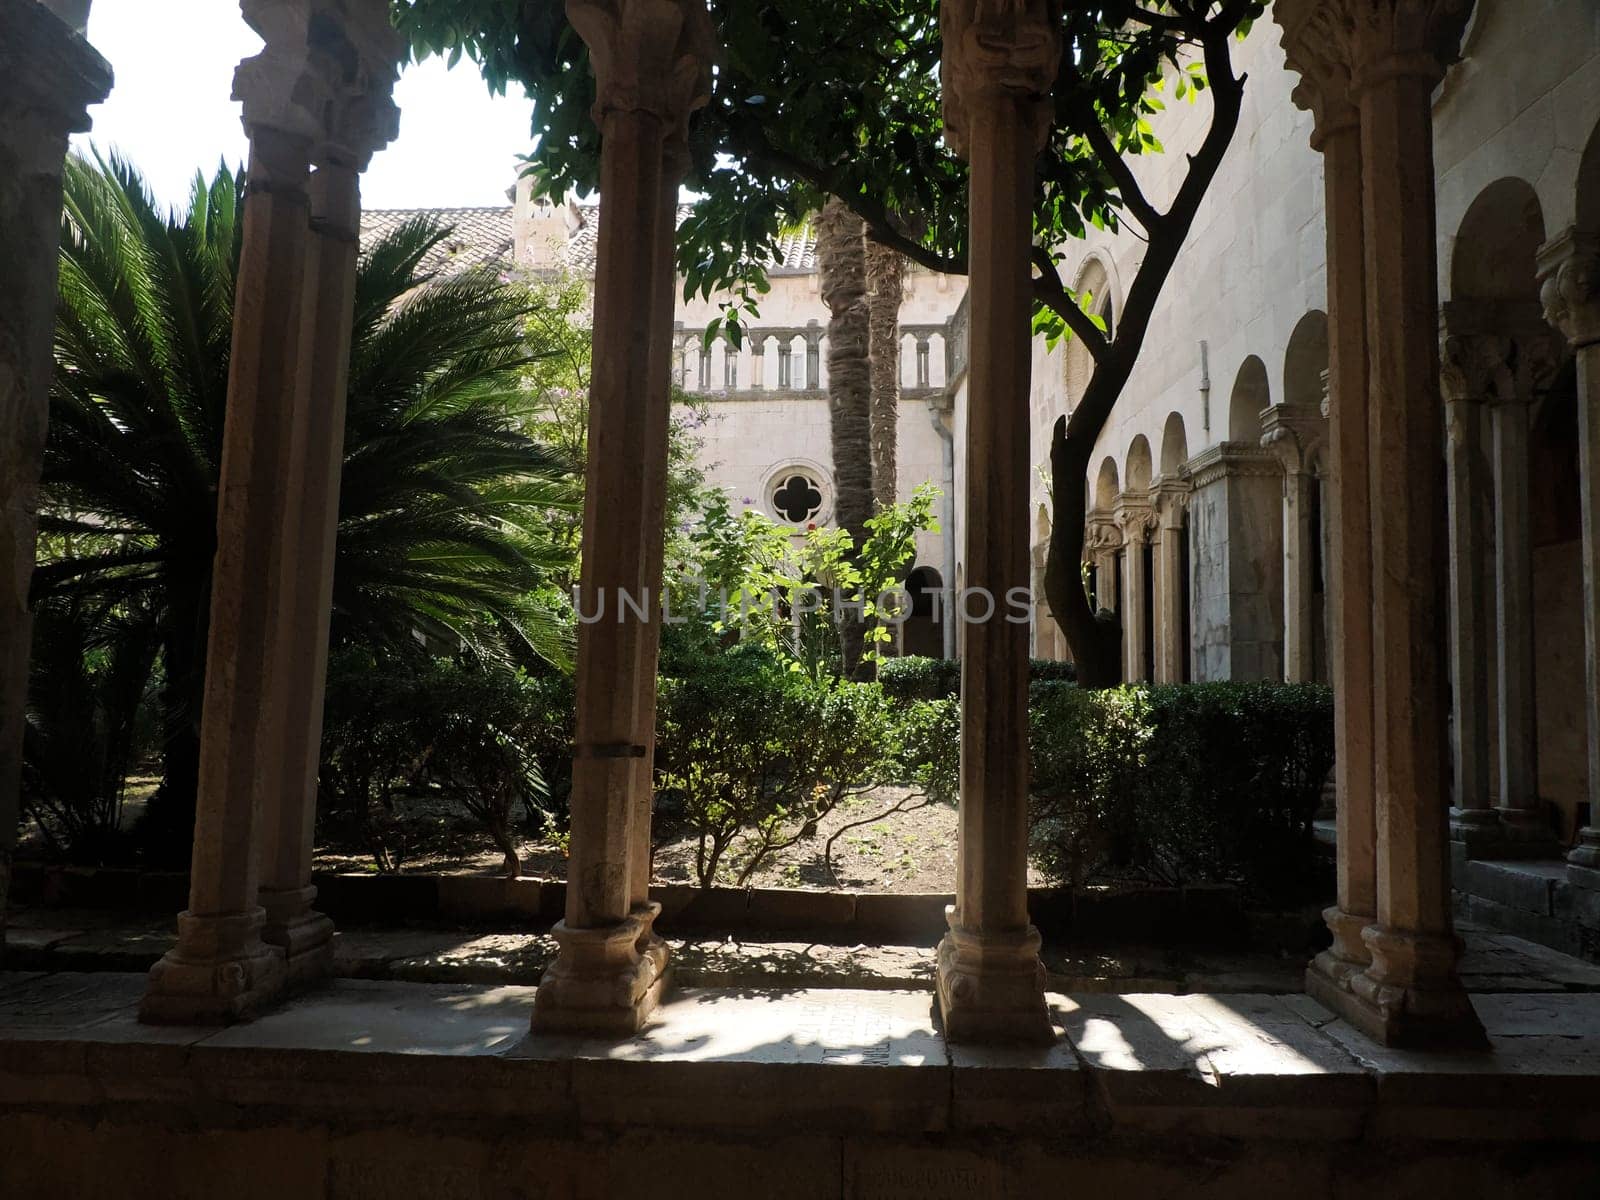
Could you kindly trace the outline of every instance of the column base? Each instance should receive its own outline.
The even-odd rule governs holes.
[[[11,875],[11,853],[9,849],[0,848],[0,969],[3,969],[5,960],[8,923],[9,890]]]
[[[1496,856],[1508,858],[1560,858],[1561,851],[1556,835],[1538,810],[1523,808],[1497,807],[1494,811],[1500,820],[1501,840]]]
[[[1332,935],[1332,945],[1317,955],[1307,969],[1306,992],[1326,1004],[1323,994],[1327,992],[1348,992],[1351,978],[1370,965],[1371,955],[1362,937],[1362,932],[1373,919],[1368,915],[1347,913],[1334,904],[1323,910],[1323,917]]]
[[[1506,838],[1499,812],[1490,808],[1468,808],[1450,807],[1449,812],[1449,836],[1452,842],[1459,844],[1465,857],[1471,859],[1502,857]]]
[[[332,975],[334,922],[330,918],[312,908],[317,892],[314,886],[277,891],[262,889],[258,895],[266,915],[260,936],[266,944],[282,948],[285,958],[286,984],[291,989],[303,988],[326,980]]]
[[[1422,1048],[1487,1049],[1489,1044],[1481,1023],[1454,970],[1459,948],[1454,936],[1436,936],[1397,932],[1373,925],[1362,933],[1372,957],[1371,966],[1348,977],[1346,988],[1329,987],[1319,972],[1308,972],[1307,992],[1375,1041],[1388,1046]]]
[[[139,1021],[154,1024],[227,1024],[250,1020],[282,998],[286,981],[283,949],[263,943],[260,934],[265,912],[259,907],[247,912],[199,917],[186,912],[178,914],[179,944],[150,969],[148,988],[139,1008]]]
[[[1569,880],[1580,887],[1600,888],[1600,827],[1589,826],[1579,830],[1579,842],[1566,856]]]
[[[937,957],[937,990],[944,1035],[950,1042],[1021,1043],[1049,1044],[1057,1038],[1045,1000],[1045,971],[1039,956],[1041,937],[1032,924],[1019,933],[990,934],[970,931],[957,926],[954,907],[946,907],[950,929],[939,945]]]
[[[662,906],[654,902],[636,907],[628,917],[612,926],[590,929],[572,929],[562,920],[551,929],[560,951],[547,969],[536,990],[532,1026],[534,1032],[629,1038],[645,1027],[670,982],[670,948],[652,929]]]

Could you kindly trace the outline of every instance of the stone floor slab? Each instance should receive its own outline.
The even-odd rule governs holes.
[[[520,986],[464,987],[361,980],[337,980],[325,989],[290,1001],[285,1007],[254,1022],[220,1031],[205,1041],[208,1049],[261,1048],[452,1056],[496,1054],[505,1051],[524,1037],[532,1014],[533,988]]]

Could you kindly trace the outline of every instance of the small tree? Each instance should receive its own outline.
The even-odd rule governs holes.
[[[1230,44],[1265,8],[1264,0],[1111,0],[1091,5],[1027,1],[1060,12],[1065,51],[1053,92],[1054,124],[1036,173],[1033,289],[1040,333],[1080,338],[1096,365],[1083,395],[1052,433],[1053,513],[1046,592],[1087,686],[1108,686],[1120,677],[1120,628],[1096,621],[1081,580],[1087,470],[1092,450],[1139,359],[1152,315],[1203,199],[1237,130],[1245,79],[1234,72]],[[710,0],[722,48],[709,105],[697,119],[688,184],[701,198],[679,232],[679,265],[691,294],[732,290],[722,320],[735,326],[761,288],[781,231],[835,196],[863,219],[871,236],[932,271],[966,272],[966,166],[944,145],[941,109],[939,3],[927,0]],[[561,7],[510,0],[396,0],[396,19],[417,53],[470,54],[493,90],[516,78],[535,99],[538,146],[528,161],[541,189],[556,194],[589,192],[598,185],[599,135],[589,118],[594,82]],[[1147,243],[1114,331],[1105,332],[1059,273],[1059,247],[1091,226],[1114,229],[1127,219]],[[1147,118],[1162,107],[1163,90],[1174,99],[1209,92],[1211,119],[1165,209],[1147,197],[1127,159],[1161,149]]]

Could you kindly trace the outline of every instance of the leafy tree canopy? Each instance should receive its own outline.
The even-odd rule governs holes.
[[[932,270],[965,272],[965,166],[944,143],[939,78],[938,0],[710,0],[721,49],[710,104],[692,126],[689,187],[702,196],[679,234],[679,264],[689,292],[759,291],[779,233],[819,207],[824,194],[837,195],[866,220],[873,235]],[[1054,248],[1090,226],[1115,227],[1128,216],[1149,235],[1161,216],[1140,192],[1122,157],[1161,149],[1147,121],[1164,101],[1204,89],[1219,65],[1226,72],[1227,41],[1263,10],[1261,0],[1107,0],[1068,4],[1062,19],[1065,52],[1054,92],[1055,122],[1050,144],[1038,167],[1035,244]],[[592,191],[597,186],[599,137],[589,114],[595,89],[584,46],[555,0],[395,0],[395,19],[419,58],[435,53],[474,59],[494,91],[519,81],[534,100],[536,144],[528,163],[546,194]],[[1054,271],[1042,271],[1035,285],[1046,332],[1080,335],[1098,358],[1106,339]]]

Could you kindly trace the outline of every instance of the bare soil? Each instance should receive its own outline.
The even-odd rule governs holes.
[[[783,888],[835,888],[878,893],[953,893],[956,870],[957,814],[953,805],[932,804],[880,817],[906,795],[902,789],[885,788],[847,799],[817,825],[814,835],[776,854],[746,880],[747,886]],[[419,797],[401,815],[409,847],[400,865],[401,873],[499,874],[503,859],[484,832],[457,810]],[[695,839],[685,835],[655,846],[653,879],[660,883],[695,883]],[[566,869],[565,847],[555,840],[526,838],[518,843],[524,876],[564,880]],[[318,871],[376,871],[374,860],[357,845],[323,845],[315,857]],[[716,882],[730,886],[738,882],[740,855],[736,845]],[[831,864],[825,861],[825,847],[832,840]],[[1045,882],[1030,870],[1030,884]]]

